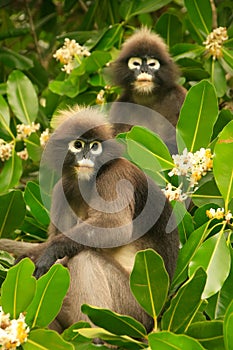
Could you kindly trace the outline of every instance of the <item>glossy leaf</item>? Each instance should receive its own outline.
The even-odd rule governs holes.
[[[130,278],[130,287],[132,292],[134,296],[138,302],[146,311],[150,315],[156,320],[162,309],[166,300],[168,294],[169,284],[169,277],[167,272],[165,268],[163,260],[160,255],[151,249],[141,251],[136,254],[135,262]]]
[[[154,11],[156,11],[162,7],[168,4],[172,0],[155,0],[157,1],[151,0],[144,1],[142,0],[126,0],[121,3],[120,8],[119,10],[122,17],[127,21],[132,17],[137,15],[139,14],[146,13]]]
[[[217,320],[213,320],[215,321],[210,321],[198,322],[194,323],[189,327],[187,332],[185,333],[188,335],[193,338],[197,339],[203,346],[206,349],[212,350],[213,349],[224,349],[223,330],[223,321]]]
[[[26,318],[26,322],[31,328],[38,327],[46,327],[50,323],[51,323],[61,308],[62,302],[67,291],[69,286],[69,275],[68,270],[59,264],[54,264],[46,274],[39,278],[37,282],[37,289],[32,302],[27,309]]]
[[[140,323],[131,317],[118,314],[110,310],[95,307],[85,304],[83,304],[81,309],[84,314],[88,315],[89,319],[96,325],[103,328],[112,333],[119,335],[125,335],[136,338],[144,338],[146,335],[146,330],[144,326]]]
[[[2,285],[2,289],[1,290],[2,294],[1,299],[2,306],[5,313],[10,313],[12,318],[18,318],[20,313],[26,311],[26,309],[31,302],[33,298],[35,292],[36,286],[36,281],[32,274],[35,268],[33,263],[29,258],[25,258],[16,265],[9,269],[6,279]]]
[[[1,94],[0,97],[0,127],[3,129],[0,131],[9,135],[13,136],[11,131],[9,127],[10,123],[10,113],[8,105],[5,100],[2,96]]]
[[[170,204],[172,204],[174,214],[176,218],[176,222],[177,222],[180,240],[182,244],[185,244],[188,239],[190,235],[194,230],[193,220],[191,215],[186,209],[183,203],[182,203],[178,201],[174,201]]]
[[[24,55],[22,55],[18,53],[17,52],[5,47],[1,47],[0,49],[0,53],[1,61],[2,62],[9,67],[14,68],[12,69],[27,70],[33,67],[33,61]]]
[[[205,286],[206,280],[206,274],[201,268],[186,282],[180,287],[178,291],[172,299],[169,307],[164,313],[162,317],[162,329],[172,331],[176,333],[182,333],[187,330],[195,315],[199,310],[202,304],[201,297]]]
[[[67,341],[72,342],[72,344],[76,345],[84,343],[86,343],[88,339],[89,340],[91,344],[91,340],[87,338],[82,336],[78,331],[80,329],[91,328],[91,327],[90,323],[82,321],[79,321],[79,322],[72,324],[70,327],[66,328],[62,334],[63,339]]]
[[[224,207],[224,201],[218,188],[214,179],[212,180],[207,182],[200,186],[192,195],[192,199],[194,204],[199,207],[210,203],[214,203],[220,207]]]
[[[42,148],[40,144],[40,139],[38,135],[36,133],[32,133],[25,141],[29,157],[35,162],[39,162],[41,158],[42,152]]]
[[[233,348],[233,331],[232,333],[233,325],[233,300],[232,300],[226,312],[224,320],[223,329],[224,338],[225,348],[227,350],[232,350]]]
[[[110,61],[111,57],[111,56],[109,53],[100,51],[95,51],[88,57],[87,58],[85,63],[86,65],[86,72],[91,73],[98,71],[98,69],[103,67],[106,63]]]
[[[57,350],[75,350],[74,346],[70,343],[66,342],[58,333],[52,330],[44,329],[39,329],[35,330],[32,330],[29,335],[28,339],[26,343],[22,344],[22,348],[25,350]]]
[[[86,328],[84,329],[79,329],[78,332],[83,336],[91,339],[98,338],[102,339],[103,340],[112,345],[116,345],[120,348],[125,349],[137,350],[145,348],[147,348],[147,344],[136,340],[127,336],[121,336],[113,334],[101,328]]]
[[[225,201],[227,207],[229,203],[233,197],[233,156],[232,158],[233,150],[233,121],[230,121],[224,128],[220,134],[214,150],[215,154],[213,165],[213,170],[217,185]]]
[[[105,32],[103,36],[99,42],[96,47],[96,50],[103,50],[102,54],[104,59],[102,62],[102,66],[104,66],[104,64],[111,60],[111,55],[108,54],[110,53],[104,52],[105,51],[113,48],[114,44],[119,43],[121,42],[123,33],[123,28],[121,23],[119,24],[115,24],[109,27],[107,31]],[[107,62],[103,63],[105,59],[106,61]],[[91,54],[90,58],[92,56]]]
[[[205,49],[201,46],[196,44],[184,43],[181,43],[174,45],[170,50],[173,60],[176,61],[183,58],[187,58],[194,59],[197,57],[201,56]]]
[[[50,221],[49,214],[42,201],[40,192],[40,188],[38,184],[34,182],[30,181],[29,181],[26,186],[25,190],[24,197],[26,203],[30,208],[31,211],[33,215],[37,220],[39,222],[43,225],[48,225]]]
[[[148,338],[150,347],[151,350],[159,349],[160,350],[175,350],[173,349],[180,350],[188,349],[197,350],[204,350],[204,349],[198,341],[186,335],[178,335],[170,332],[166,332],[164,330],[163,332],[155,333],[151,333]]]
[[[232,300],[233,290],[233,251],[231,247],[229,247],[231,255],[231,269],[229,274],[221,289],[220,289],[218,293],[214,294],[211,298],[208,298],[208,306],[207,304],[206,312],[210,318],[215,319],[219,318],[224,317],[224,316],[229,305]]]
[[[133,161],[141,167],[155,172],[163,170],[170,169],[174,166],[173,160],[167,147],[159,137],[148,129],[142,127],[136,126],[131,129],[131,131],[126,135],[127,145],[127,149],[130,156]]]
[[[223,59],[222,57],[221,62],[225,70],[231,74],[233,74],[233,57],[232,50],[230,50],[224,47],[222,47]]]
[[[156,24],[156,32],[162,36],[165,40],[168,47],[170,47],[177,43],[182,41],[182,24],[177,16],[173,14],[169,13],[164,13],[158,20]]]
[[[0,236],[1,238],[9,236],[14,230],[20,226],[24,219],[26,211],[25,203],[24,202],[22,192],[18,190],[14,190],[4,195],[0,196]],[[17,212],[17,215],[14,214]]]
[[[215,87],[217,96],[220,97],[222,97],[225,93],[227,90],[226,74],[218,60],[209,59],[211,60],[207,61],[209,62],[208,72],[209,71],[211,75],[211,81]]]
[[[188,240],[184,246],[180,249],[177,262],[177,266],[174,275],[172,283],[172,288],[173,288],[186,280],[188,276],[188,267],[190,262],[198,249],[202,243],[209,233],[208,228],[209,224],[208,222],[203,225],[195,230],[190,236]]]
[[[36,92],[34,87],[32,83],[27,76],[20,71],[14,70],[9,76],[7,84],[7,95],[9,103],[13,111],[16,116],[22,123],[27,124],[31,124],[37,118],[38,112],[38,100]]]
[[[226,240],[222,232],[221,232],[209,238],[201,245],[192,259],[190,263],[189,270],[189,276],[191,276],[195,271],[201,267],[206,271],[207,275],[207,280],[205,288],[203,292],[203,298],[207,298],[214,294],[220,290],[229,274],[230,270],[231,260],[229,249],[227,245]],[[224,255],[224,259],[222,258]]]
[[[212,26],[212,12],[211,5],[209,0],[196,1],[190,0],[185,0],[185,5],[187,9],[189,17],[195,29],[196,33],[200,33],[199,34],[203,40],[206,36],[211,32]]]
[[[216,94],[213,86],[209,82],[204,80],[190,88],[188,92],[182,108],[180,114],[177,126],[177,142],[179,151],[182,152],[184,148],[187,148],[189,151],[194,152],[198,150],[202,147],[207,147],[209,144],[213,130],[213,127],[218,115],[218,107]]]
[[[14,187],[14,186],[18,184],[19,181],[22,174],[22,161],[18,156],[15,151],[15,149],[12,150],[12,155],[8,160],[4,162],[4,165],[2,170],[0,173],[0,192],[4,193],[5,192],[9,189]]]

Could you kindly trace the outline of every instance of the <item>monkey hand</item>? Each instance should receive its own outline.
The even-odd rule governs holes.
[[[37,279],[46,273],[55,262],[56,262],[57,258],[53,255],[46,253],[47,254],[42,254],[36,262],[36,264],[35,262],[36,268],[34,274],[34,275]]]

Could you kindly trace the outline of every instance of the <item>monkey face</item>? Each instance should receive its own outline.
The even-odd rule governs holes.
[[[148,57],[146,56],[144,57],[133,57],[129,58],[128,63],[128,68],[133,72],[134,76],[134,83],[133,83],[135,90],[140,93],[151,93],[152,90],[154,86],[154,79],[155,73],[160,67],[160,62],[156,59],[152,57]]]
[[[76,139],[78,140],[71,141],[68,146],[70,156],[72,160],[72,164],[80,179],[85,179],[89,180],[94,173],[96,168],[96,162],[97,164],[96,158],[102,154],[102,145],[100,141],[96,140],[91,141],[82,139]]]

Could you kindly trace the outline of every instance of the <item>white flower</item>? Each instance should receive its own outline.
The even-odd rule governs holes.
[[[17,155],[23,160],[27,160],[29,156],[28,153],[27,149],[25,147],[25,149],[19,152],[17,152]]]
[[[2,350],[11,349],[15,349],[22,344],[27,341],[27,337],[30,330],[26,323],[25,322],[25,317],[21,312],[18,319],[15,319],[11,320],[10,318],[10,314],[5,314],[2,309],[2,307],[0,307],[0,342],[1,348]]]
[[[229,210],[226,214],[224,208],[217,208],[217,210],[211,208],[208,210],[206,210],[206,214],[208,218],[212,219],[214,218],[220,220],[225,218],[225,219],[229,224],[232,218],[232,214]]]
[[[206,42],[205,40],[203,43],[205,46],[207,51],[213,58],[215,60],[222,57],[222,46],[224,41],[228,40],[228,38],[227,31],[225,27],[220,27],[215,29],[207,36]]]
[[[40,143],[43,148],[46,144],[50,136],[49,130],[47,127],[46,130],[41,133],[40,139]]]
[[[31,125],[19,124],[16,126],[17,134],[17,138],[20,139],[24,139],[28,137],[34,132],[35,132],[40,129],[40,125],[38,122],[36,125],[33,121]]]
[[[211,150],[209,149],[202,148],[194,153],[190,152],[185,148],[181,155],[177,154],[172,156],[175,166],[168,174],[170,177],[174,175],[181,176],[186,176],[190,183],[190,187],[194,187],[198,182],[202,176],[206,175],[207,171],[211,171],[213,164]]]
[[[11,143],[7,143],[5,140],[1,139],[0,140],[0,160],[4,162],[5,161],[9,159],[12,155],[12,151],[14,147],[15,146]]]
[[[171,185],[173,184],[169,183],[168,183],[165,189],[162,189],[162,191],[165,195],[166,197],[169,201],[176,200],[181,201],[181,202],[187,199],[187,197],[188,197],[186,193],[182,193],[181,187],[183,186],[181,185],[177,188]]]
[[[68,74],[72,73],[71,72],[75,67],[75,57],[80,58],[78,57],[90,56],[90,52],[83,46],[82,46],[73,39],[71,41],[69,38],[65,38],[63,46],[57,50],[53,56],[55,58],[63,64],[62,70],[66,72]]]

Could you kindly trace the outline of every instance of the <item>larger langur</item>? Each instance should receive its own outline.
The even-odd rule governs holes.
[[[58,259],[68,258],[68,266],[71,277],[71,285],[60,312],[52,327],[61,331],[73,323],[87,317],[81,312],[81,304],[86,303],[101,307],[108,308],[119,313],[130,315],[143,323],[148,331],[152,325],[152,319],[137,303],[131,293],[129,286],[129,276],[133,266],[135,255],[139,250],[151,248],[157,251],[162,257],[169,275],[171,279],[176,265],[179,243],[178,233],[175,223],[172,218],[172,209],[159,187],[136,166],[121,156],[121,146],[113,137],[113,129],[101,113],[93,109],[88,108],[79,110],[73,109],[66,113],[66,119],[55,131],[48,144],[43,158],[48,167],[53,166],[60,172],[61,178],[55,185],[52,196],[51,221],[49,232],[50,237],[48,241],[25,253],[36,262],[36,277],[42,276]],[[0,239],[0,249],[5,248]]]
[[[177,83],[179,73],[176,65],[169,54],[168,49],[161,37],[146,28],[142,28],[136,32],[126,40],[121,49],[118,57],[112,64],[112,69],[113,83],[122,88],[122,93],[116,102],[128,102],[126,106],[116,103],[113,106],[111,113],[111,121],[118,122],[116,129],[116,133],[127,131],[134,125],[140,125],[145,126],[155,132],[158,132],[166,140],[169,133],[169,126],[165,126],[162,130],[158,128],[158,124],[167,122],[156,116],[156,113],[165,119],[175,127],[177,123],[180,111],[186,95],[186,89]],[[135,104],[147,107],[144,111],[129,104]]]

